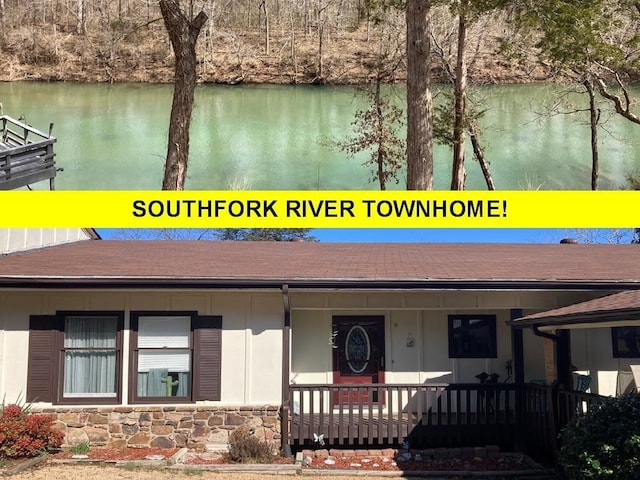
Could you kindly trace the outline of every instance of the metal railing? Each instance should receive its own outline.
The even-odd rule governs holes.
[[[54,157],[53,144],[57,142],[55,138],[19,121],[7,116],[0,116],[0,190],[9,190],[45,180],[50,180],[50,190],[54,190],[54,180],[56,172]]]

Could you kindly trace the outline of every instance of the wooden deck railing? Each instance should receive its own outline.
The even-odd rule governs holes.
[[[473,446],[488,444],[513,445],[516,424],[515,409],[516,386],[512,384],[387,384],[291,385],[290,390],[290,443],[294,445],[312,445],[314,435],[322,434],[327,445],[408,445],[412,447]]]
[[[526,433],[522,438],[524,448],[528,453],[541,456],[553,456],[558,448],[558,435],[565,426],[576,418],[587,413],[606,397],[595,394],[560,389],[549,386],[544,386],[532,384],[526,384],[522,394],[524,398],[523,408],[521,415],[523,428]]]
[[[7,116],[0,116],[0,190],[10,190],[48,179],[50,183],[50,189],[54,190],[54,180],[56,172],[53,147],[56,140],[55,138]]]
[[[558,390],[556,393],[555,418],[556,427],[558,432],[566,425],[575,419],[576,417],[584,415],[590,411],[600,403],[604,397],[596,394],[574,391]]]
[[[497,444],[504,449],[524,451],[542,457],[554,456],[558,446],[557,441],[559,431],[576,416],[585,414],[603,398],[598,395],[558,389],[554,387],[532,384],[338,384],[290,385],[289,409],[289,422],[282,432],[287,432],[290,446],[313,446],[314,436],[322,435],[326,446],[377,446],[404,445],[413,448],[455,447]]]

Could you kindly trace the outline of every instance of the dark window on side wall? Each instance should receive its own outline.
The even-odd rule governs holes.
[[[448,320],[449,358],[497,358],[496,325],[496,315],[449,315]]]
[[[613,358],[640,358],[640,327],[628,326],[623,327],[614,327],[611,329],[612,335],[612,340]]]

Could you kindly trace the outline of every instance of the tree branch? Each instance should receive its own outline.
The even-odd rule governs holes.
[[[616,112],[628,120],[632,122],[640,125],[640,118],[632,112],[630,110],[631,101],[628,91],[621,80],[618,74],[614,72],[616,81],[623,93],[624,99],[619,96],[609,92],[605,83],[600,77],[596,78],[596,82],[600,95],[613,103]]]

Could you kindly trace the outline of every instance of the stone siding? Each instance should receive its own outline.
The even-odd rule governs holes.
[[[119,448],[130,447],[150,447],[165,448],[186,447],[196,450],[205,450],[207,446],[225,446],[228,442],[229,434],[242,425],[247,425],[252,433],[260,439],[265,440],[277,449],[280,443],[280,423],[277,406],[257,407],[212,407],[196,406],[132,407],[102,407],[98,408],[64,407],[33,409],[34,413],[50,414],[54,416],[53,428],[63,431],[65,435],[65,446],[73,446],[87,441],[91,446],[106,446]]]

